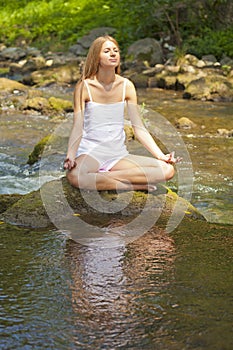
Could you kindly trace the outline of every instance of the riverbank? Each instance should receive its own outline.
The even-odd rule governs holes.
[[[183,99],[189,99],[218,102],[222,101],[229,102],[233,101],[233,59],[225,56],[218,61],[214,55],[209,54],[198,58],[190,54],[176,56],[173,49],[165,55],[164,49],[158,40],[151,38],[146,38],[135,41],[128,48],[121,65],[122,75],[132,80],[137,88],[159,88],[176,91],[182,91]],[[67,52],[63,53],[50,52],[44,53],[34,47],[5,47],[3,44],[0,48],[0,86],[1,100],[6,99],[7,103],[1,102],[1,110],[18,107],[24,110],[30,109],[44,113],[54,108],[60,110],[64,109],[64,105],[60,107],[61,101],[49,102],[45,101],[42,89],[55,84],[61,87],[73,86],[79,79],[88,49],[92,41],[99,36],[114,33],[114,28],[108,27],[92,29],[90,33],[79,39],[76,44],[71,46]],[[21,101],[26,93],[26,100]]]

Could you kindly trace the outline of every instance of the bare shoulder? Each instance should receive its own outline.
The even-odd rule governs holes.
[[[136,102],[137,99],[135,86],[134,86],[133,82],[128,79],[129,78],[124,78],[126,81],[126,99],[128,100],[132,100]]]
[[[78,98],[84,101],[86,101],[88,98],[88,94],[86,86],[83,81],[81,81],[77,83],[74,90],[74,97],[75,99]]]

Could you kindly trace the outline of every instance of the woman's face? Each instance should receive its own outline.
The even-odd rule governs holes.
[[[108,40],[107,42],[106,40],[102,46],[100,53],[100,58],[99,65],[104,68],[104,67],[108,68],[112,67],[116,68],[120,63],[120,55],[118,47],[116,46],[114,42]]]

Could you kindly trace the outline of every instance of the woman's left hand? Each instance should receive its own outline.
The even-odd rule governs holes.
[[[181,157],[175,157],[175,152],[171,152],[171,153],[164,155],[163,159],[160,160],[162,160],[166,162],[166,163],[173,164],[179,163],[182,159]]]

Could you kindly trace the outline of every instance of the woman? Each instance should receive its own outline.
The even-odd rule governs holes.
[[[133,84],[127,79],[120,76],[120,59],[119,46],[115,39],[109,36],[104,36],[96,39],[92,44],[89,50],[81,79],[75,88],[74,99],[74,119],[68,145],[67,156],[64,163],[64,169],[68,170],[67,177],[70,183],[75,187],[94,190],[145,190],[152,191],[156,189],[156,183],[171,179],[174,175],[174,169],[173,164],[181,159],[175,158],[173,153],[165,155],[156,144],[151,136],[144,126],[138,113],[136,92]],[[154,158],[129,154],[125,146],[124,121],[124,107],[126,103],[128,114],[131,121],[135,136],[151,154]]]

